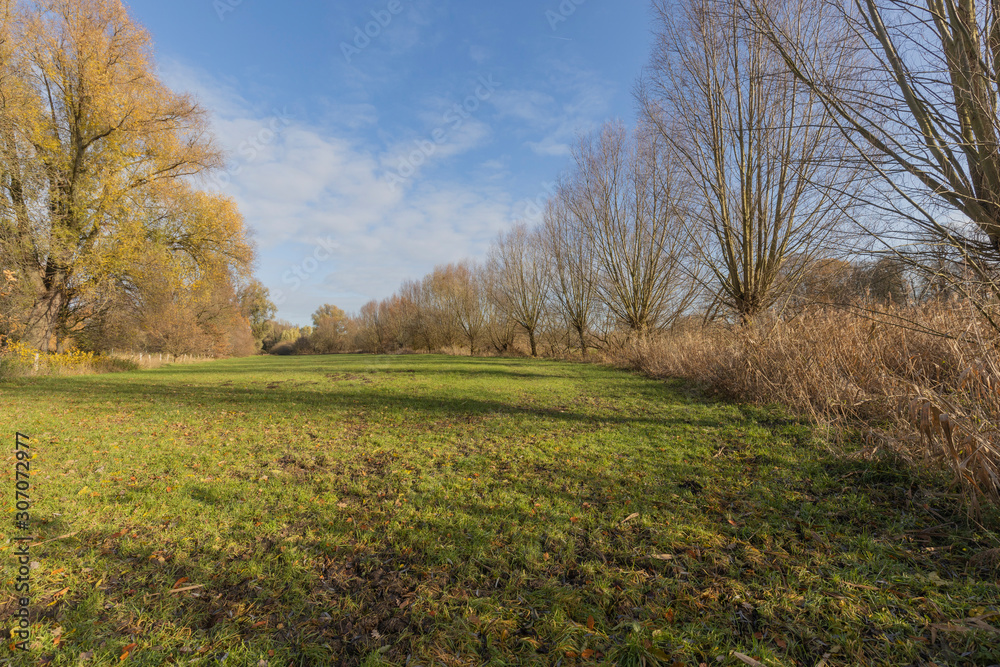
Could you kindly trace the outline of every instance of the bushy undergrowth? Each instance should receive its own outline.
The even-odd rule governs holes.
[[[871,452],[888,446],[913,462],[935,461],[950,467],[959,489],[974,512],[983,501],[1000,502],[1000,364],[997,360],[999,337],[966,305],[956,302],[884,309],[877,313],[867,310],[813,309],[785,318],[762,319],[749,326],[682,329],[622,350],[620,359],[656,377],[682,377],[727,397],[764,404],[781,403],[833,426],[841,434],[862,434]]]
[[[23,342],[8,341],[0,350],[0,378],[34,375],[66,375],[117,372],[136,370],[140,367],[134,362],[125,359],[96,355],[91,352],[83,352],[75,349],[53,354],[43,352]]]

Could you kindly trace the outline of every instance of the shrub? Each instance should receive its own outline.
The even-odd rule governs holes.
[[[8,341],[0,354],[0,378],[28,375],[78,374],[116,372],[136,370],[140,367],[132,361],[95,355],[91,352],[84,352],[74,349],[55,354],[45,353],[23,342]]]
[[[283,341],[273,346],[270,350],[270,354],[281,356],[289,356],[297,353],[294,343],[290,341]]]

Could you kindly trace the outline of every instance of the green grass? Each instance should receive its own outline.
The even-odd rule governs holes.
[[[114,375],[19,379],[0,384],[0,434],[12,444],[15,429],[32,435],[33,532],[32,619],[31,654],[10,653],[10,664],[93,665],[347,665],[612,664],[742,665],[734,650],[769,665],[907,665],[1000,663],[998,609],[996,515],[969,524],[938,478],[886,461],[871,463],[836,455],[806,425],[774,410],[707,401],[682,386],[596,366],[544,361],[416,356],[392,357],[335,356],[243,359]],[[0,624],[14,611],[11,521],[0,536],[5,576]],[[8,484],[13,485],[14,456],[7,454]],[[137,644],[122,663],[123,648]]]

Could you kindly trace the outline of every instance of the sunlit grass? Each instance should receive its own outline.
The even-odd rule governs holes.
[[[118,664],[126,646],[129,664],[317,665],[322,664],[610,664],[739,664],[733,650],[770,665],[826,664],[987,664],[999,660],[988,626],[998,609],[996,561],[981,556],[998,547],[995,522],[970,527],[934,478],[918,477],[891,462],[869,463],[836,456],[804,425],[779,412],[705,401],[682,387],[590,365],[507,359],[336,356],[246,359],[104,376],[20,379],[0,385],[3,434],[31,434],[34,531],[32,653],[13,656],[13,664],[35,664],[48,657],[53,665]],[[12,584],[5,585],[3,618],[14,609]],[[2,541],[8,552],[15,532],[7,529]]]

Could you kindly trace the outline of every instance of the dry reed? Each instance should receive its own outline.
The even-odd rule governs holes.
[[[762,319],[746,327],[685,327],[626,349],[624,361],[657,377],[681,377],[698,382],[709,390],[736,399],[758,403],[781,403],[845,432],[862,432],[873,447],[887,446],[914,463],[938,462],[949,468],[969,509],[976,515],[984,502],[1000,503],[1000,367],[997,332],[987,327],[967,304],[951,302],[882,309],[810,309],[785,318]]]

